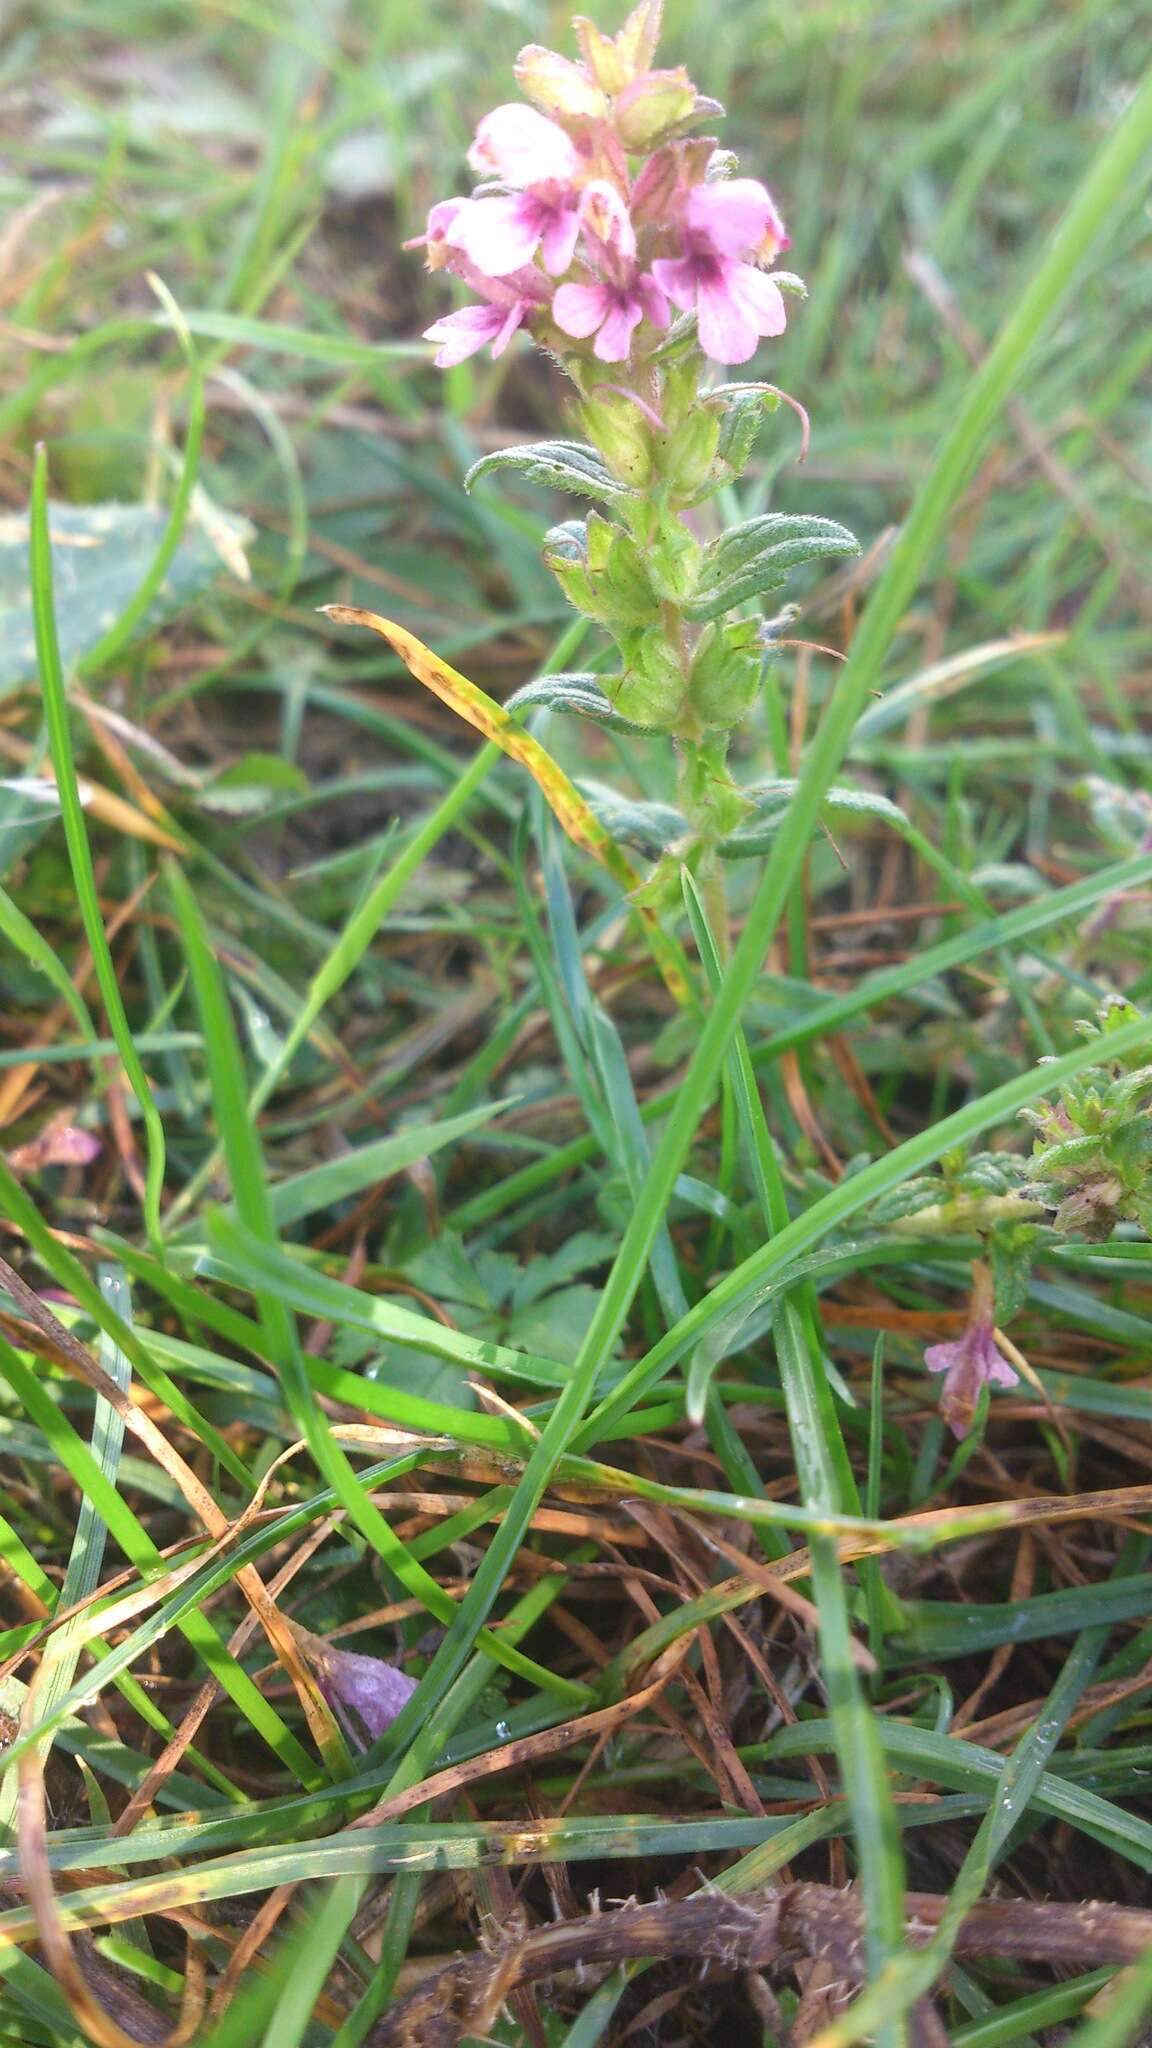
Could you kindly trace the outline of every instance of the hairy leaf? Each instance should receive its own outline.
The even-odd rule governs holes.
[[[635,491],[612,476],[594,449],[581,442],[559,440],[503,449],[484,455],[467,473],[464,480],[468,491],[483,476],[495,470],[516,470],[533,482],[609,502],[635,497]]]
[[[569,674],[542,676],[515,692],[505,703],[505,710],[514,715],[537,707],[585,717],[602,726],[626,735],[651,734],[658,729],[627,718],[617,710],[595,674]]]
[[[846,528],[831,520],[805,515],[765,514],[736,526],[711,545],[705,553],[696,590],[683,609],[696,620],[711,620],[759,593],[780,587],[792,568],[818,558],[859,553],[859,544]]]

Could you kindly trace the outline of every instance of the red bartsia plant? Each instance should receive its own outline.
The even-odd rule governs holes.
[[[782,397],[772,383],[719,381],[716,367],[742,364],[786,329],[788,297],[804,293],[800,279],[773,267],[789,240],[773,196],[705,132],[724,110],[699,94],[684,69],[654,69],[660,0],[643,0],[613,39],[578,17],[576,60],[534,45],[522,51],[514,70],[525,100],[500,105],[481,119],[468,157],[477,187],[433,206],[420,245],[429,267],[465,285],[473,297],[426,330],[446,369],[486,348],[499,357],[522,332],[557,361],[576,392],[567,409],[581,437],[498,451],[475,466],[467,482],[494,469],[513,469],[592,501],[597,509],[550,531],[543,555],[575,608],[610,634],[619,657],[615,672],[537,678],[508,708],[548,705],[632,733],[668,735],[678,749],[680,809],[631,819],[631,842],[708,873],[718,860],[762,852],[761,812],[779,788],[737,790],[726,767],[730,734],[751,710],[780,622],[764,620],[759,603],[798,563],[856,551],[854,537],[828,519],[767,512],[722,532],[697,510],[742,473],[765,415]]]

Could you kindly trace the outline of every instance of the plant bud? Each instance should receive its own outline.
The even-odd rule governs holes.
[[[615,94],[623,90],[636,76],[650,66],[660,32],[663,0],[641,0],[615,38],[606,37],[588,17],[576,16],[573,24],[585,62],[596,81],[606,93]]]
[[[714,402],[724,408],[719,428],[718,453],[730,476],[734,478],[741,475],[750,457],[768,409],[764,394],[756,392],[738,394],[726,402],[719,398]]]
[[[584,538],[585,556],[590,573],[596,575],[602,574],[607,568],[615,536],[618,530],[612,522],[593,509],[585,521],[580,523]]]
[[[540,45],[530,44],[521,50],[514,67],[516,79],[525,95],[547,115],[560,120],[595,120],[603,118],[607,111],[607,100],[604,92],[586,68]]]
[[[681,166],[678,152],[673,147],[664,147],[650,155],[640,170],[632,188],[629,204],[630,214],[635,227],[647,226],[665,228],[672,217],[673,204],[681,176]]]
[[[693,115],[697,102],[696,90],[683,67],[668,71],[654,71],[643,74],[623,89],[613,103],[613,122],[620,141],[627,150],[638,153],[656,147]]]
[[[715,148],[714,138],[696,138],[690,141],[669,143],[650,156],[639,172],[632,189],[629,208],[634,225],[667,229],[676,212],[677,195],[704,181],[710,156]],[[677,247],[675,235],[669,237],[670,251]]]
[[[550,530],[545,539],[542,558],[556,577],[566,597],[584,615],[612,629],[648,626],[658,618],[660,605],[637,546],[629,534],[593,511],[586,522],[572,520]]]

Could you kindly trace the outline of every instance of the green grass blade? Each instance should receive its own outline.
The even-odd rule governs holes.
[[[158,1255],[162,1240],[161,1202],[165,1171],[165,1144],[163,1124],[133,1038],[105,932],[75,768],[66,691],[57,640],[47,493],[47,454],[42,444],[36,451],[30,512],[30,570],[36,642],[44,704],[68,853],[78,902],[100,992],[125,1073],[140,1108],[147,1140],[145,1219],[149,1238]]]

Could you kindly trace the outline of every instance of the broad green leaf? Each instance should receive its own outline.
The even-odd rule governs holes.
[[[102,504],[74,506],[53,502],[48,507],[61,659],[71,669],[115,627],[147,575],[168,524],[163,509],[147,505]],[[36,679],[37,663],[28,567],[29,526],[23,514],[6,514],[0,520],[0,696]],[[143,625],[184,608],[220,577],[225,567],[215,546],[201,529],[189,523]],[[252,531],[245,522],[234,522],[238,540],[250,539]]]

